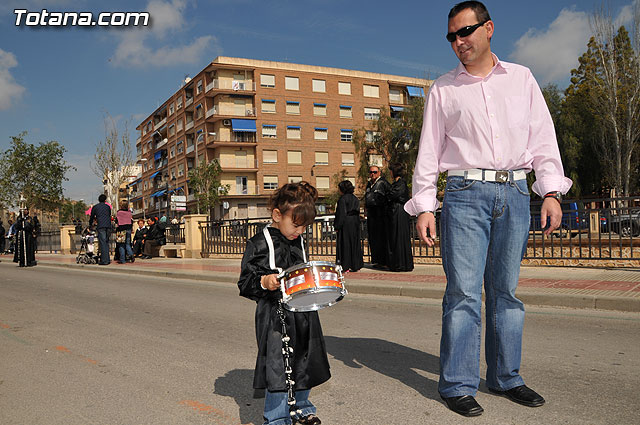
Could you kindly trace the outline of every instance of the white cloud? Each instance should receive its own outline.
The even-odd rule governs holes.
[[[150,13],[151,23],[149,27],[130,29],[119,33],[120,41],[111,60],[117,66],[167,66],[196,63],[213,46],[220,52],[216,38],[210,35],[198,37],[190,43],[180,45],[162,44],[169,36],[185,31],[187,27],[184,15],[186,4],[185,0],[153,0],[148,3],[146,10]]]
[[[26,89],[16,82],[9,69],[16,67],[18,64],[17,60],[14,54],[0,49],[0,110],[5,110],[10,108],[13,102],[19,100]]]
[[[542,85],[547,83],[565,79],[569,77],[571,69],[578,66],[578,57],[585,51],[590,35],[589,17],[587,13],[573,10],[563,9],[555,20],[544,30],[530,29],[515,43],[516,47],[510,56],[513,61],[529,67]]]

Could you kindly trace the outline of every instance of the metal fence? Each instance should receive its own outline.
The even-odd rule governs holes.
[[[529,237],[525,259],[577,259],[600,260],[640,260],[640,197],[606,198],[563,201],[562,207],[563,213],[561,227],[548,236],[543,236],[543,227],[540,222],[540,201],[531,203],[531,217]],[[270,218],[209,221],[199,223],[203,242],[202,255],[240,255],[244,253],[247,239],[252,237],[270,222]],[[309,255],[313,257],[335,257],[336,249],[336,233],[333,227],[334,216],[318,216],[314,223],[307,227],[304,235]],[[433,247],[429,247],[419,239],[415,226],[415,218],[411,218],[411,240],[414,257],[425,258],[440,258],[440,247],[438,237]],[[361,242],[365,260],[369,260],[370,254],[367,239],[367,229],[366,222],[363,218],[360,223],[361,229]],[[435,218],[439,236],[440,215],[438,210]]]
[[[167,244],[185,244],[185,237],[184,224],[170,224],[165,230],[165,236]]]

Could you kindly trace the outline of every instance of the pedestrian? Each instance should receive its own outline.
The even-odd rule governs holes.
[[[277,277],[280,270],[306,263],[306,256],[301,235],[309,224],[313,223],[316,214],[315,205],[317,190],[306,182],[286,184],[272,194],[270,201],[272,222],[248,241],[241,265],[241,272],[238,283],[240,295],[257,302],[255,320],[258,351],[253,383],[255,389],[265,389],[264,425],[279,425],[292,424],[292,419],[298,424],[321,424],[320,419],[316,415],[316,408],[309,400],[310,389],[330,379],[329,365],[322,331],[317,311],[307,312],[294,312],[278,308],[282,295]],[[291,381],[287,379],[284,363],[284,355],[292,357]],[[279,309],[285,315],[287,339],[283,337]],[[295,404],[289,412],[289,390],[295,393]],[[283,353],[283,338],[294,351]]]
[[[564,174],[552,120],[539,87],[528,68],[499,60],[491,51],[490,44],[495,27],[485,6],[476,0],[456,4],[449,13],[447,39],[460,62],[457,68],[438,78],[431,87],[425,105],[423,124],[413,182],[413,197],[405,206],[406,212],[417,216],[417,230],[422,240],[432,247],[436,233],[434,211],[439,204],[436,198],[436,182],[440,171],[448,173],[441,215],[440,246],[447,283],[443,303],[440,366],[439,393],[451,410],[465,416],[478,416],[484,411],[475,399],[480,379],[479,371],[482,289],[484,279],[486,314],[485,356],[487,364],[486,385],[489,390],[524,405],[534,407],[544,405],[545,399],[526,385],[520,374],[524,305],[515,295],[522,258],[526,249],[530,224],[529,195],[525,174],[534,169],[536,178],[532,190],[545,199],[541,208],[542,223],[550,222],[545,235],[559,226],[562,215],[560,204],[561,194],[568,191],[572,183]]]
[[[410,198],[408,186],[404,178],[406,170],[404,163],[396,162],[391,164],[389,168],[392,174],[393,180],[387,196],[388,222],[388,240],[389,238],[388,266],[391,271],[403,272],[412,271],[414,267],[411,237],[411,222],[409,214],[404,210],[403,206]]]
[[[36,246],[36,240],[40,233],[40,224],[36,216],[30,216],[28,208],[21,209],[21,210],[14,226],[15,235],[14,262],[18,263],[20,267],[29,267],[36,266],[37,262],[35,258]]]
[[[101,265],[106,265],[110,264],[109,247],[109,239],[112,226],[111,221],[111,207],[106,204],[106,195],[102,194],[98,198],[98,204],[94,205],[91,209],[90,217],[89,221],[90,225],[95,224],[98,237],[100,256],[98,264]]]
[[[149,217],[147,223],[149,227],[144,237],[144,239],[142,259],[150,259],[158,256],[160,247],[166,243],[164,230],[158,222],[156,217]]]
[[[145,224],[145,222],[142,218],[137,221],[138,227],[133,238],[133,251],[134,257],[139,257],[141,254],[142,256],[144,239],[147,232],[148,228]]]
[[[384,268],[387,264],[388,245],[387,226],[386,218],[387,214],[386,208],[387,200],[387,196],[390,186],[388,182],[382,174],[378,166],[373,165],[369,167],[369,180],[366,187],[365,196],[365,203],[367,219],[367,228],[370,254],[373,267],[378,268]]]
[[[7,253],[12,254],[10,253],[14,253],[15,247],[15,224],[13,220],[9,218],[8,223],[8,230],[6,234],[6,238],[9,239],[9,245],[8,243]]]
[[[126,262],[135,262],[131,243],[131,236],[133,224],[132,213],[129,209],[129,205],[128,200],[124,199],[120,201],[120,207],[116,215],[117,221],[116,235],[118,259],[118,263],[122,264]]]
[[[336,256],[336,262],[341,265],[344,271],[355,272],[363,267],[363,255],[360,234],[360,213],[359,200],[354,194],[354,185],[348,180],[344,180],[337,185],[341,194],[342,194],[337,203],[334,224],[334,228],[337,233]]]
[[[6,230],[4,226],[3,227],[3,223],[0,219],[0,254],[3,254],[5,251],[5,240]]]

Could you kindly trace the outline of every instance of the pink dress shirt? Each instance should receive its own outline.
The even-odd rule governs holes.
[[[450,170],[462,170],[474,168],[498,170],[535,170],[537,179],[532,188],[534,192],[541,196],[551,191],[567,192],[573,183],[564,174],[552,120],[541,91],[529,69],[519,65],[501,61],[494,55],[495,66],[485,78],[470,75],[461,62],[457,68],[438,78],[429,91],[425,105],[422,131],[419,146],[419,151],[413,177],[413,197],[405,205],[405,210],[412,216],[428,210],[434,211],[439,205],[436,195],[438,174]]]

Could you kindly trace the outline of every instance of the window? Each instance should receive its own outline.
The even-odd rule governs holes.
[[[278,188],[278,177],[276,176],[264,176],[263,179],[263,188],[266,190],[274,190]]]
[[[236,194],[240,194],[244,195],[248,194],[248,178],[245,176],[236,176]]]
[[[285,77],[285,89],[288,90],[299,90],[299,78],[297,77]]]
[[[176,177],[176,168],[174,167],[172,168],[171,169],[170,174],[172,179],[175,179]]]
[[[339,82],[338,85],[338,93],[342,95],[351,95],[351,83],[347,82]]]
[[[286,104],[286,113],[289,114],[299,115],[300,113],[300,106],[299,102],[291,101],[287,101]]]
[[[314,115],[319,116],[326,116],[327,114],[327,109],[326,104],[320,103],[314,103]]]
[[[178,175],[179,177],[184,175],[184,163],[179,163],[177,169],[178,167]]]
[[[375,120],[379,119],[380,115],[380,109],[378,108],[366,108],[365,106],[364,111],[364,119],[367,120]]]
[[[402,98],[401,91],[398,89],[390,89],[389,92],[389,101],[392,103],[402,103]]]
[[[169,136],[171,136],[175,135],[175,125],[173,124],[172,123],[169,127],[168,132]]]
[[[275,138],[277,137],[276,130],[277,130],[276,125],[273,125],[263,124],[262,129],[262,137],[265,138]]]
[[[319,92],[323,93],[326,92],[326,81],[324,80],[313,79],[312,82],[312,91],[315,92]]]
[[[344,105],[340,105],[340,117],[343,118],[352,118],[352,107],[350,106]]]
[[[203,114],[203,111],[202,104],[199,104],[195,109],[195,118],[198,119],[202,118]]]
[[[288,178],[288,182],[291,183],[298,183],[302,181],[302,176],[289,176]]]
[[[170,149],[170,158],[176,157],[175,156],[175,146],[172,146]]]
[[[275,75],[265,74],[261,74],[260,79],[260,81],[261,87],[274,88],[275,86]]]
[[[376,132],[368,130],[367,130],[365,134],[365,140],[368,142],[373,142],[375,138],[380,136],[380,132]]]
[[[184,148],[184,144],[182,140],[177,143],[177,153],[179,154],[183,153]]]
[[[379,96],[379,86],[375,85],[370,85],[364,84],[363,87],[363,96],[366,97],[371,97],[378,98]]]
[[[346,142],[352,142],[353,132],[351,129],[341,129],[341,141]]]
[[[199,80],[197,84],[196,94],[200,94],[202,92],[203,88],[203,84],[202,80]]]
[[[266,164],[277,164],[278,160],[277,155],[277,150],[263,150],[263,163]]]
[[[262,99],[261,106],[261,111],[264,113],[276,113],[276,102],[275,100],[267,99]]]
[[[330,178],[327,176],[320,176],[316,177],[316,188],[319,189],[329,189],[330,187]]]
[[[176,108],[177,110],[182,108],[183,104],[183,100],[182,97],[180,97],[177,102],[177,108]]]
[[[314,131],[314,139],[319,140],[327,140],[328,138],[328,129],[326,128],[320,128],[316,127]]]
[[[181,131],[183,128],[183,120],[181,117],[177,122],[177,131]]]
[[[328,165],[329,163],[329,153],[327,152],[315,152],[315,164],[318,165]]]
[[[355,162],[354,155],[354,153],[344,153],[343,151],[342,156],[341,165],[344,166],[354,166]]]
[[[370,154],[369,157],[369,166],[375,166],[382,167],[383,165],[383,160],[382,155],[378,154]]]
[[[302,152],[300,151],[288,151],[287,154],[287,160],[289,164],[302,164]]]
[[[175,110],[175,106],[174,103],[171,103],[169,107],[169,115],[173,114]]]
[[[288,126],[287,129],[287,138],[290,139],[300,139],[301,137],[301,130],[299,126]]]

